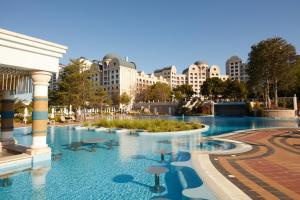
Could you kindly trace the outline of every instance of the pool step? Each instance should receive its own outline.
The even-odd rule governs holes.
[[[7,163],[16,161],[26,159],[31,159],[31,156],[25,153],[21,153],[23,154],[11,155],[3,157],[0,157],[0,165],[4,163]]]

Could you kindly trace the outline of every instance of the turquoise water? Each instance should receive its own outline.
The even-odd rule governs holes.
[[[185,167],[178,171],[169,164],[173,161],[187,161],[190,157],[188,150],[202,148],[206,150],[211,150],[221,148],[233,148],[229,145],[220,143],[212,143],[208,141],[204,141],[200,134],[187,137],[174,137],[176,138],[143,136],[143,137],[130,136],[125,134],[115,134],[111,133],[87,131],[88,130],[77,131],[67,127],[49,127],[47,141],[53,152],[53,158],[50,167],[34,170],[30,170],[10,175],[7,177],[0,177],[0,185],[7,187],[0,187],[0,199],[97,199],[152,199],[156,197],[165,197],[171,199],[181,199],[181,191],[185,188],[201,187],[201,197],[205,199],[216,199],[213,194],[196,174],[192,168]],[[236,130],[254,128],[288,126],[291,127],[299,126],[299,121],[295,120],[276,120],[261,118],[248,118],[194,117],[177,118],[171,117],[179,120],[196,121],[208,124],[211,128],[203,135],[213,135]],[[159,194],[153,193],[150,187],[154,185],[154,176],[148,173],[144,170],[151,165],[165,166],[170,170],[168,173],[161,175],[161,184],[165,187],[165,191]],[[15,137],[20,144],[27,145],[31,145],[31,140],[30,129],[23,128],[15,130]],[[96,145],[86,144],[81,145],[81,141],[94,138],[101,138],[108,139],[104,142]],[[165,161],[161,163],[160,149],[171,152],[165,155]]]

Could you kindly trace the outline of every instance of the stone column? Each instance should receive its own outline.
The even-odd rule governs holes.
[[[12,95],[11,91],[5,91],[1,94],[3,94],[1,102],[1,132],[0,141],[2,144],[2,145],[14,143],[13,134],[14,125],[13,121],[14,117],[14,95]]]
[[[32,155],[43,153],[51,153],[51,151],[46,142],[47,134],[48,112],[48,87],[50,79],[52,74],[48,72],[42,71],[37,71],[32,73],[33,93],[33,101],[32,124],[32,145],[30,151]],[[51,154],[50,155],[51,160]]]

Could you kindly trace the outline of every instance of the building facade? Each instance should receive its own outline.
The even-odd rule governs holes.
[[[232,81],[233,80],[237,80],[243,82],[247,82],[249,79],[249,77],[247,73],[247,64],[242,62],[242,59],[237,56],[231,56],[226,62],[226,73]]]
[[[229,75],[222,75],[219,66],[215,65],[210,66],[206,63],[202,61],[197,61],[186,68],[182,73],[178,73],[175,65],[170,66],[155,70],[154,73],[148,74],[142,71],[137,71],[136,63],[128,61],[128,57],[122,58],[115,54],[108,54],[103,57],[102,61],[94,60],[92,62],[82,57],[79,59],[85,64],[83,70],[88,70],[94,67],[90,78],[93,80],[93,83],[101,86],[107,91],[110,96],[121,95],[125,93],[129,95],[133,101],[137,93],[158,82],[165,83],[169,85],[172,89],[185,84],[191,85],[194,91],[197,95],[201,95],[201,87],[207,78],[212,78],[214,77],[219,78],[224,81],[228,79]]]
[[[184,70],[183,70],[182,74],[177,74],[177,71],[176,66],[172,65],[172,66],[162,68],[154,71],[154,75],[157,76],[162,76],[172,88],[174,88],[178,86],[186,84],[191,85],[193,89],[196,94],[200,94],[201,92],[201,87],[206,79],[215,77],[219,78],[223,81],[227,80],[228,79],[228,75],[221,75],[221,72],[219,66],[215,65],[210,66],[206,63],[202,61],[196,61],[196,62],[189,66]]]
[[[160,82],[168,84],[168,81],[164,78],[161,76],[156,76],[152,73],[153,74],[146,74],[146,73],[142,71],[138,71],[140,72],[137,72],[137,84],[136,86],[137,92],[141,91],[154,84]]]
[[[136,64],[133,62],[129,62],[126,58],[126,60],[123,59],[117,55],[113,54],[108,54],[103,58],[102,63],[102,68],[103,68],[100,76],[102,76],[101,84],[104,88],[111,96],[116,95],[121,95],[126,92],[129,96],[134,97],[136,92],[137,78],[137,73]]]

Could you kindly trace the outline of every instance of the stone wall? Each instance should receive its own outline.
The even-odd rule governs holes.
[[[148,110],[152,113],[159,114],[163,114],[174,115],[178,104],[177,102],[153,102],[149,103],[134,103],[133,106],[133,110],[144,111]]]
[[[263,110],[263,117],[280,118],[295,118],[297,117],[296,112],[295,110]]]

